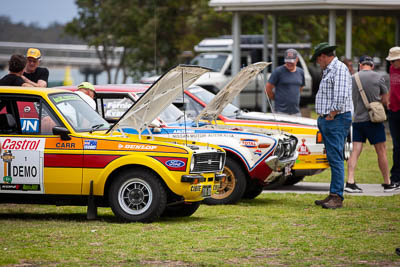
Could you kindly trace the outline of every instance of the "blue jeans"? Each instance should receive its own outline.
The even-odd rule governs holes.
[[[352,121],[351,113],[349,112],[336,115],[333,120],[326,120],[325,118],[321,117],[318,118],[318,127],[322,135],[326,151],[328,161],[330,165],[331,169],[331,176],[330,193],[338,195],[343,199],[344,183],[345,173],[343,151],[346,138],[349,133],[349,131]]]
[[[393,142],[393,165],[391,169],[391,181],[396,183],[400,182],[400,111],[398,111],[394,112],[389,110],[388,113],[389,128]]]

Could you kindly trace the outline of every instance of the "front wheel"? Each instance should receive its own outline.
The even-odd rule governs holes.
[[[225,204],[233,204],[241,199],[246,189],[246,176],[243,170],[241,165],[235,160],[227,156],[223,173],[226,174],[225,182],[221,183],[220,187],[215,195],[214,194],[209,198],[202,200],[206,204],[212,205]]]
[[[162,215],[162,216],[171,217],[188,217],[195,213],[200,206],[201,201],[197,201],[199,202],[181,203],[176,205],[168,206],[166,208]]]
[[[249,179],[247,182],[246,189],[245,194],[244,192],[243,198],[248,199],[253,199],[255,198],[262,193],[263,189],[263,187],[258,181],[253,179]]]
[[[109,202],[112,210],[117,217],[130,222],[151,222],[158,218],[165,209],[167,200],[165,189],[155,174],[147,170],[132,170],[121,173],[113,182],[110,188],[109,195]]]

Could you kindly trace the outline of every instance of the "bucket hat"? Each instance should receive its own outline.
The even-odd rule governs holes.
[[[87,89],[92,91],[95,92],[95,88],[94,87],[91,83],[87,82],[83,82],[78,85],[78,89]]]
[[[395,60],[400,59],[400,47],[393,47],[389,50],[389,54],[387,58],[386,59],[386,60],[391,61]]]
[[[323,42],[314,47],[314,53],[311,59],[311,62],[314,62],[318,56],[322,54],[323,53],[334,51],[337,47],[336,45],[329,45],[329,43],[327,42]]]

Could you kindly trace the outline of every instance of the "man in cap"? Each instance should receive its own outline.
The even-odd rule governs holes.
[[[271,100],[275,100],[274,107],[274,111],[278,113],[301,116],[300,109],[300,94],[305,84],[304,71],[296,66],[298,60],[297,51],[294,49],[289,49],[285,51],[285,64],[276,68],[271,75],[266,86],[266,94]],[[272,91],[275,87],[275,92]]]
[[[345,189],[346,192],[355,193],[362,192],[362,189],[357,186],[354,179],[354,171],[359,157],[362,151],[363,145],[368,138],[370,144],[374,145],[378,160],[378,164],[384,180],[383,187],[385,192],[390,192],[400,188],[391,182],[389,176],[389,170],[386,152],[386,137],[384,123],[374,123],[370,121],[369,115],[362,98],[354,75],[352,78],[352,97],[354,106],[353,127],[353,148],[348,163],[348,177]],[[359,75],[363,91],[365,92],[368,102],[373,102],[377,101],[381,102],[386,106],[388,102],[388,91],[383,77],[378,73],[373,71],[374,65],[373,59],[369,56],[360,56],[359,65],[359,72],[355,75]]]
[[[95,110],[96,110],[96,102],[94,101],[95,93],[95,89],[93,85],[91,83],[87,82],[82,82],[82,83],[78,85],[78,89],[76,92],[77,94]]]
[[[400,47],[394,47],[390,49],[388,57],[386,59],[391,63],[390,70],[390,85],[389,96],[388,115],[389,127],[393,143],[393,165],[391,169],[391,179],[392,183],[399,184],[400,182]]]
[[[316,111],[319,115],[318,121],[318,127],[321,132],[326,151],[328,161],[331,168],[331,174],[330,193],[325,199],[315,201],[315,205],[320,205],[324,208],[333,209],[342,207],[344,186],[344,161],[343,152],[346,138],[348,134],[351,125],[352,117],[351,113],[352,109],[352,82],[350,74],[347,67],[343,62],[339,61],[335,54],[335,50],[337,46],[325,42],[317,45],[314,50],[314,53],[311,59],[312,62],[316,61],[320,66],[323,71],[323,73],[316,99],[315,105]]]
[[[33,48],[28,48],[26,56],[27,60],[27,64],[25,68],[25,72],[23,74],[22,78],[23,78],[25,82],[30,84],[30,86],[37,87],[47,87],[49,72],[47,68],[39,67],[39,64],[41,60],[41,53],[39,49]]]

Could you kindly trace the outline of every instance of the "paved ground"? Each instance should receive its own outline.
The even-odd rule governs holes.
[[[286,186],[279,189],[273,190],[264,190],[263,193],[297,193],[302,194],[306,193],[317,194],[327,194],[329,191],[329,183],[319,183],[303,182],[298,183],[292,186]],[[396,194],[400,194],[400,189],[392,192],[386,193],[383,192],[383,187],[379,184],[358,184],[359,187],[363,189],[363,193],[345,193],[345,194],[357,196],[391,196]]]

